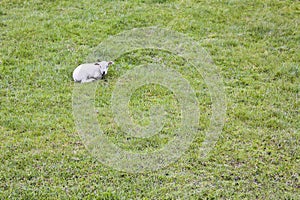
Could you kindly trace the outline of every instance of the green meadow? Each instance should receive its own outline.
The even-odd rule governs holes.
[[[56,0],[0,0],[0,199],[300,199],[300,91],[300,2],[295,0],[280,1],[274,0],[226,0],[184,0],[93,1],[89,0],[76,1]],[[118,79],[137,66],[149,63],[162,63],[180,73],[195,91],[200,111],[198,133],[189,148],[178,160],[158,170],[139,173],[131,173],[117,170],[101,162],[87,149],[78,132],[73,113],[73,91],[77,84],[72,79],[72,72],[79,65],[85,62],[101,42],[122,32],[145,27],[157,27],[179,32],[193,39],[209,53],[222,78],[226,103],[226,112],[223,129],[212,149],[204,160],[199,154],[212,114],[212,100],[203,76],[199,75],[186,59],[168,52],[151,49],[141,49],[124,54],[117,58],[104,79],[98,80],[94,103],[97,120],[110,142],[127,151],[149,153],[162,148],[174,138],[182,117],[179,103],[167,87],[157,84],[144,85],[132,93],[128,105],[133,122],[141,126],[147,126],[151,121],[151,107],[163,106],[166,113],[163,129],[151,138],[138,138],[130,136],[115,123],[111,100]]]

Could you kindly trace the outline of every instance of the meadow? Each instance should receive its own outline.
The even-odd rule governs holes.
[[[295,0],[282,1],[272,0],[244,0],[240,1],[232,0],[189,0],[185,1],[177,0],[96,1],[86,0],[79,1],[37,0],[1,0],[0,6],[0,199],[300,199],[300,119],[299,115],[300,97],[300,31],[299,27],[300,2]],[[127,53],[114,60],[115,63],[104,80],[99,80],[95,98],[95,108],[98,122],[111,142],[128,151],[141,152],[150,152],[163,147],[172,139],[181,117],[180,108],[173,94],[167,88],[157,84],[152,84],[141,87],[132,94],[128,105],[135,123],[143,126],[149,124],[152,106],[163,105],[168,115],[165,127],[161,132],[151,138],[143,139],[130,137],[114,123],[111,101],[111,95],[119,77],[140,64],[163,62],[181,74],[195,90],[201,112],[200,116],[199,133],[187,151],[175,162],[159,170],[140,173],[131,173],[117,170],[102,163],[86,148],[77,130],[73,113],[72,96],[75,85],[72,79],[72,71],[80,64],[86,62],[88,57],[101,42],[108,38],[126,31],[144,27],[156,27],[169,29],[183,34],[198,42],[210,55],[222,78],[226,100],[226,115],[222,132],[206,159],[200,158],[199,151],[210,123],[211,109],[212,102],[205,81],[193,69],[184,58],[163,51],[143,49]]]

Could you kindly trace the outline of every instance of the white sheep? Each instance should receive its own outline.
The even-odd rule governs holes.
[[[100,61],[102,62],[90,63],[82,64],[77,67],[73,72],[73,78],[75,82],[79,82],[84,83],[91,82],[102,78],[107,74],[109,66],[115,63],[112,62],[114,61],[108,61],[110,62],[104,61]]]

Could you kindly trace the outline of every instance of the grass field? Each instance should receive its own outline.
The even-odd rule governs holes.
[[[284,1],[266,0],[262,1],[254,0],[171,1],[165,0],[109,1],[83,1],[1,0],[0,5],[0,188],[0,199],[300,199],[300,119],[299,115],[300,95],[300,28],[300,2],[295,0]],[[124,55],[117,59],[105,80],[100,80],[96,96],[95,106],[98,111],[98,120],[110,141],[125,149],[135,151],[152,151],[166,144],[172,137],[180,116],[177,103],[172,94],[167,88],[154,84],[139,88],[132,96],[129,106],[136,124],[146,125],[150,122],[147,112],[152,105],[164,105],[169,117],[163,132],[156,137],[144,140],[132,138],[128,141],[128,136],[117,127],[109,110],[112,89],[119,77],[137,65],[163,59],[167,66],[171,66],[184,76],[195,90],[201,111],[199,136],[195,139],[190,148],[179,160],[167,167],[156,171],[144,173],[129,173],[118,171],[99,162],[85,147],[76,129],[72,109],[72,94],[74,86],[72,79],[72,72],[76,66],[83,63],[97,45],[107,38],[127,30],[150,26],[165,28],[180,32],[192,38],[209,52],[223,79],[227,105],[227,110],[224,128],[215,146],[207,159],[201,159],[197,154],[208,126],[211,114],[209,94],[201,76],[196,76],[186,63],[184,59],[154,50],[139,50]]]

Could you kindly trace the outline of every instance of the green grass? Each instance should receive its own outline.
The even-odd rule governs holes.
[[[278,1],[272,0],[256,1],[169,1],[155,0],[133,1],[37,1],[1,0],[0,5],[0,179],[0,199],[185,199],[299,199],[300,179],[299,175],[300,167],[299,96],[300,82],[300,41],[299,21],[300,1]],[[73,69],[84,61],[96,46],[108,37],[130,29],[149,26],[156,26],[184,33],[200,43],[211,55],[215,63],[220,69],[225,87],[227,106],[226,122],[222,133],[215,147],[206,160],[200,159],[197,153],[209,124],[210,108],[210,101],[206,87],[201,77],[197,77],[193,71],[183,69],[185,61],[166,52],[143,50],[130,53],[118,58],[114,67],[110,70],[106,80],[99,83],[95,107],[99,110],[98,120],[110,140],[125,149],[130,149],[134,151],[151,150],[162,146],[171,139],[180,115],[179,109],[173,94],[164,87],[153,85],[142,87],[133,94],[130,105],[135,122],[142,125],[149,123],[149,116],[142,116],[153,105],[164,105],[169,114],[164,129],[161,134],[146,140],[130,138],[115,125],[110,111],[100,114],[110,106],[110,95],[117,78],[136,65],[151,62],[161,58],[184,76],[196,90],[201,112],[201,132],[184,156],[168,167],[155,172],[132,174],[117,171],[102,164],[87,151],[77,132],[72,112],[72,93],[74,86],[71,76]]]

